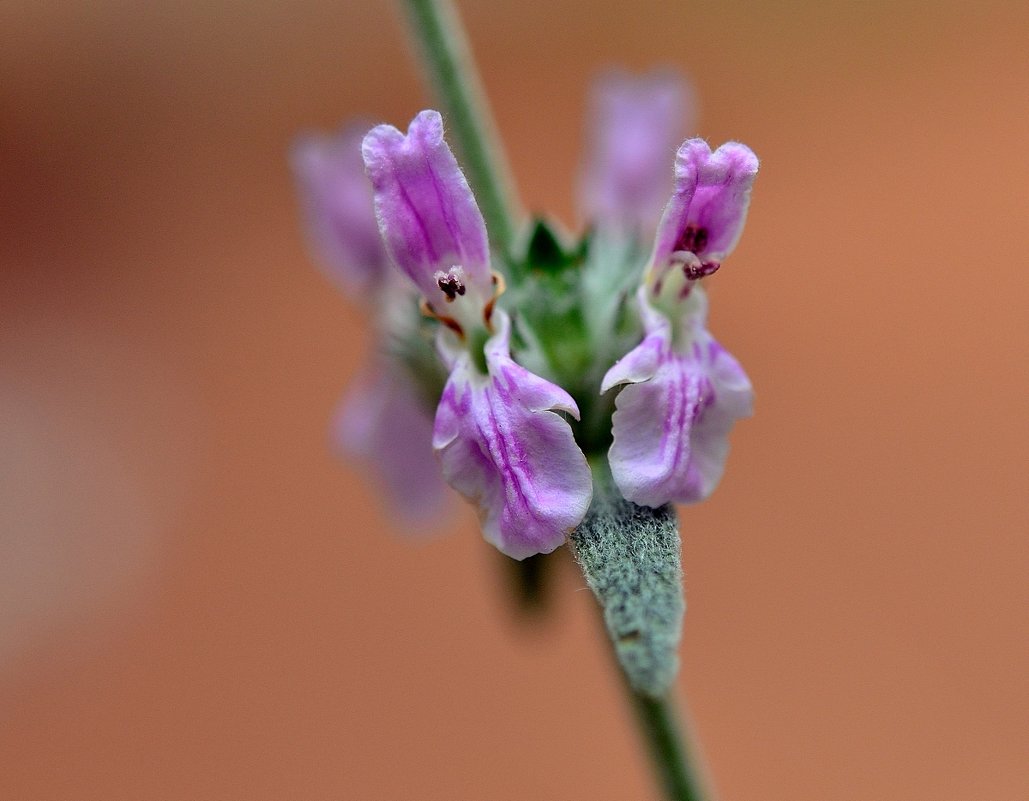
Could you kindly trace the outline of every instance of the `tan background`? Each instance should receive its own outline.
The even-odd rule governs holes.
[[[362,309],[347,305],[310,266],[299,233],[285,151],[297,129],[332,126],[357,111],[401,125],[427,103],[388,5],[343,2],[5,2],[0,14],[0,798],[21,801],[152,799],[646,799],[653,792],[579,577],[565,564],[551,621],[519,626],[503,601],[496,561],[462,506],[450,535],[413,544],[391,535],[372,486],[325,451],[325,422],[366,347]],[[1029,308],[1029,5],[1022,3],[558,3],[466,2],[468,21],[527,206],[571,217],[585,87],[598,66],[676,64],[691,73],[701,99],[701,135],[746,140],[764,160],[748,228],[737,254],[712,283],[714,330],[747,367],[758,390],[758,416],[738,427],[728,475],[713,500],[684,514],[688,601],[681,688],[689,693],[722,797],[744,801],[1021,800],[1029,798],[1026,619]]]

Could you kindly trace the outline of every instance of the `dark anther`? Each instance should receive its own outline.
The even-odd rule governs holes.
[[[451,274],[440,277],[437,281],[437,284],[447,297],[448,302],[452,302],[458,294],[462,296],[466,293],[466,286],[455,276]]]
[[[706,228],[688,225],[683,231],[675,244],[675,250],[682,251],[688,251],[696,254],[702,251],[706,246],[708,242],[708,232]]]
[[[702,262],[698,265],[690,264],[684,264],[683,269],[685,277],[689,280],[694,281],[712,274],[718,270],[721,264],[715,262]]]

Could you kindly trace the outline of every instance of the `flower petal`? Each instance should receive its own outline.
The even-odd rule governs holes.
[[[676,156],[675,172],[676,188],[665,210],[658,229],[652,263],[659,266],[667,264],[674,251],[687,250],[694,253],[704,261],[720,262],[733,250],[742,232],[750,200],[751,189],[758,170],[758,159],[746,145],[734,142],[724,144],[712,153],[707,143],[700,139],[690,139],[683,143]],[[703,240],[686,236],[688,228],[703,232]]]
[[[580,203],[584,216],[601,228],[646,235],[653,232],[671,187],[672,172],[669,167],[675,148],[687,126],[687,115],[691,105],[689,89],[681,77],[671,72],[658,72],[638,78],[615,71],[598,80],[592,92],[588,138],[589,152],[583,168],[580,186]]]
[[[435,273],[460,265],[466,283],[484,300],[492,296],[488,243],[484,221],[466,180],[443,136],[442,118],[438,112],[427,110],[418,114],[411,123],[406,136],[390,125],[378,125],[364,137],[362,149],[365,164],[374,189],[376,215],[387,250],[398,267],[413,280],[429,303],[442,302],[446,296],[437,284]]]
[[[613,419],[613,443],[609,451],[609,461],[616,484],[628,501],[655,508],[669,502],[692,503],[708,497],[717,485],[724,470],[728,449],[728,435],[735,421],[752,413],[753,395],[749,380],[736,360],[723,349],[697,321],[686,321],[691,341],[683,353],[673,347],[670,324],[654,324],[656,316],[648,321],[647,334],[642,343],[619,362],[656,361],[657,365],[649,377],[631,376],[625,371],[627,384],[616,397]]]
[[[378,285],[388,269],[388,259],[382,244],[374,212],[371,185],[365,174],[360,145],[367,126],[349,125],[334,136],[312,134],[301,137],[292,148],[291,161],[312,246],[334,279],[349,293],[356,295]]]
[[[690,440],[691,459],[696,468],[699,479],[696,496],[681,500],[685,503],[702,500],[709,496],[717,486],[724,471],[729,447],[728,436],[736,420],[751,416],[753,412],[753,391],[749,380],[739,363],[709,335],[705,344],[707,377],[710,384],[710,400],[701,410],[692,428]]]
[[[337,412],[332,428],[333,444],[344,454],[357,457],[370,467],[385,493],[389,508],[408,524],[418,523],[423,526],[442,515],[449,494],[432,447],[432,419],[411,381],[404,375],[387,365],[380,365],[371,375],[360,378],[351,385]]]
[[[699,481],[695,468],[691,470],[689,444],[692,425],[700,403],[700,375],[685,368],[681,361],[671,358],[649,381],[624,387],[616,399],[616,411],[613,417],[614,441],[609,451],[609,461],[616,484],[627,499],[640,505],[657,507],[669,502],[686,500],[698,493]]]
[[[519,560],[538,553],[549,553],[563,543],[570,531],[584,518],[592,496],[591,474],[585,458],[575,442],[569,424],[554,409],[578,416],[576,404],[564,390],[517,365],[510,357],[508,343],[510,323],[504,312],[497,311],[493,318],[499,329],[486,346],[488,376],[480,374],[468,355],[456,361],[437,410],[433,444],[441,460],[445,477],[450,485],[478,507],[484,537],[505,554]]]
[[[665,356],[666,345],[671,339],[671,322],[662,314],[649,305],[645,299],[645,288],[641,286],[637,294],[637,303],[645,328],[649,335],[635,348],[616,362],[607,372],[602,381],[600,391],[602,395],[617,385],[642,383],[653,378]]]

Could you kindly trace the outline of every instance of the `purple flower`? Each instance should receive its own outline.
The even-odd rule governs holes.
[[[448,493],[431,447],[432,420],[410,375],[388,354],[390,341],[411,336],[415,332],[406,315],[413,303],[380,307],[376,322],[381,347],[371,370],[351,387],[339,407],[332,426],[333,447],[364,462],[385,490],[390,509],[407,523],[430,521],[441,516]],[[311,242],[329,274],[348,295],[367,300],[397,290],[375,218],[372,191],[363,166],[361,144],[367,125],[351,124],[334,136],[307,134],[294,145],[291,158]]]
[[[333,442],[347,454],[359,458],[370,466],[387,496],[390,510],[396,513],[409,525],[439,518],[444,510],[447,493],[432,447],[432,419],[410,377],[384,360],[370,374],[356,380],[338,409],[333,425]]]
[[[443,138],[442,118],[436,111],[423,111],[413,119],[406,134],[382,124],[368,133],[361,148],[373,187],[379,226],[390,257],[421,291],[427,311],[441,320],[438,347],[451,372],[436,413],[433,442],[447,482],[478,507],[485,537],[503,552],[517,559],[554,550],[584,517],[592,495],[591,475],[585,458],[576,444],[568,423],[558,412],[578,418],[578,408],[567,392],[514,363],[509,348],[510,323],[505,313],[493,307],[501,286],[490,269],[490,256],[483,219],[462,172]]]
[[[371,189],[364,172],[360,145],[367,126],[348,125],[335,136],[312,134],[299,138],[292,151],[291,161],[312,246],[334,280],[349,294],[359,297],[369,290],[376,289],[388,270],[388,260],[384,251],[374,215]]]
[[[591,96],[588,129],[589,151],[583,168],[580,187],[580,203],[584,216],[602,230],[650,236],[671,188],[671,174],[667,166],[691,121],[686,118],[691,110],[690,94],[684,81],[672,72],[658,72],[639,78],[613,71],[596,83]]]
[[[713,153],[705,142],[694,139],[685,141],[677,153],[675,169],[676,186],[659,225],[650,266],[637,298],[645,333],[643,341],[609,370],[602,382],[601,392],[626,384],[617,397],[609,461],[616,484],[627,499],[653,508],[669,502],[688,503],[703,500],[714,490],[723,473],[728,450],[728,435],[735,420],[752,414],[753,394],[750,382],[737,361],[720,346],[706,329],[707,301],[698,281],[716,271],[739,240],[759,162],[747,146],[728,142]]]

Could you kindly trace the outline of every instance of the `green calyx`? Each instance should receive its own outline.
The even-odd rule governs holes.
[[[580,411],[580,421],[570,421],[578,444],[587,456],[606,454],[611,442],[611,420],[616,392],[600,395],[601,380],[609,368],[640,341],[642,329],[633,298],[641,278],[646,256],[639,244],[629,239],[607,237],[588,231],[571,245],[544,219],[535,219],[519,256],[500,260],[508,287],[496,301],[512,318],[511,348],[515,360],[530,371],[562,387],[573,397]],[[423,315],[419,324],[395,337],[391,349],[425,393],[428,408],[435,409],[446,377],[433,345],[439,322]],[[484,349],[491,332],[485,327],[467,331],[467,348],[479,373],[488,374]]]
[[[535,219],[522,253],[508,264],[509,287],[501,301],[514,320],[513,348],[519,363],[567,390],[577,402],[582,420],[574,427],[578,443],[587,454],[605,452],[610,443],[610,416],[613,409],[612,398],[599,395],[600,381],[612,364],[638,342],[642,332],[633,303],[629,302],[639,282],[644,259],[641,249],[633,241],[607,239],[588,230],[579,240],[569,245],[546,220]]]
[[[545,220],[537,218],[533,223],[523,259],[520,265],[522,272],[548,273],[555,275],[567,270],[581,267],[589,247],[589,233],[584,237],[575,248],[567,249],[557,234]]]

